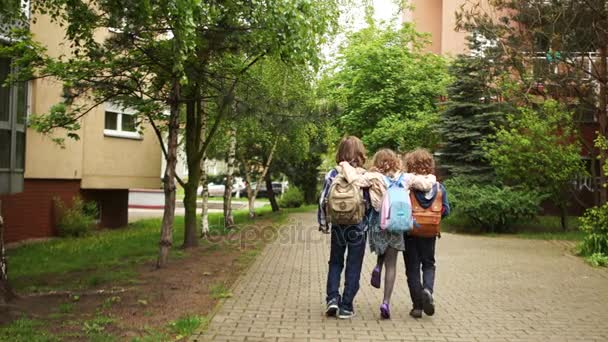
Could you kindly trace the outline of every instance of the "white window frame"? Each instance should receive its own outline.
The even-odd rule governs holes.
[[[143,137],[137,129],[137,122],[136,125],[136,132],[124,131],[122,129],[122,119],[123,115],[135,115],[138,113],[136,111],[128,108],[124,108],[120,106],[110,103],[106,103],[104,111],[104,136],[109,137],[122,138],[139,140],[143,140]],[[109,129],[105,129],[105,118],[106,112],[112,112],[117,113],[117,130]]]

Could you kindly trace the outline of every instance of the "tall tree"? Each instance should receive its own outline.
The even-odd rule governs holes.
[[[275,0],[270,3],[233,1],[225,2],[209,2],[180,0],[156,2],[130,0],[110,1],[32,0],[31,4],[35,14],[51,16],[56,23],[66,26],[66,41],[74,48],[70,55],[56,58],[46,55],[44,50],[27,31],[19,32],[19,43],[3,50],[16,55],[29,72],[37,77],[54,77],[64,82],[71,102],[55,106],[48,115],[38,117],[33,123],[43,131],[48,132],[57,127],[78,130],[78,120],[96,106],[109,101],[138,110],[146,120],[150,120],[160,140],[168,164],[164,177],[165,191],[165,211],[161,236],[159,266],[165,265],[171,244],[175,202],[175,167],[177,140],[181,110],[185,112],[185,145],[189,175],[187,182],[177,179],[185,189],[186,220],[185,224],[184,247],[197,245],[196,222],[196,189],[199,183],[201,161],[223,118],[229,110],[234,97],[233,91],[240,77],[252,65],[266,55],[275,55],[295,63],[315,62],[319,46],[333,29],[338,11],[334,1],[297,1]],[[208,113],[203,104],[210,99],[219,104],[206,137],[201,135],[201,126]],[[168,138],[166,145],[160,138],[166,125]],[[74,98],[84,98],[86,105],[75,106]],[[217,73],[212,65],[223,65],[222,73]],[[219,80],[228,85],[224,87],[213,87]],[[115,28],[102,37],[99,32],[107,32],[108,28]],[[169,108],[169,117],[163,114],[164,108]]]
[[[429,53],[425,53],[421,50],[428,42],[425,35],[416,32],[412,25],[406,23],[400,30],[391,26],[380,27],[369,19],[367,27],[350,34],[346,42],[340,49],[337,63],[330,72],[330,96],[338,105],[338,125],[345,133],[360,136],[371,151],[383,147],[407,150],[418,146],[435,147],[437,134],[431,134],[438,120],[437,107],[439,97],[444,94],[446,84],[448,79],[445,61],[440,57]]]
[[[252,78],[238,91],[243,98],[243,110],[248,113],[248,117],[241,118],[238,124],[237,155],[241,165],[242,173],[245,177],[250,207],[250,216],[254,216],[254,202],[262,183],[266,181],[266,177],[275,159],[293,155],[300,156],[308,150],[308,139],[301,139],[303,130],[307,121],[311,119],[312,107],[312,70],[305,66],[299,66],[289,65],[278,59],[264,61],[252,69]]]
[[[17,77],[21,79],[51,77],[64,83],[64,101],[54,106],[44,115],[34,115],[30,124],[41,132],[48,133],[59,127],[67,128],[69,137],[79,138],[74,131],[79,129],[80,119],[94,108],[107,102],[134,109],[140,113],[138,121],[149,121],[159,139],[167,164],[163,179],[165,195],[165,209],[162,222],[158,266],[162,267],[166,264],[172,241],[175,201],[175,169],[177,149],[177,137],[180,126],[180,116],[186,82],[185,63],[192,51],[193,29],[193,3],[181,1],[146,2],[136,1],[100,1],[30,0],[33,20],[45,15],[49,16],[52,22],[65,28],[65,41],[71,48],[69,55],[50,56],[27,30],[12,31],[11,36],[14,40],[12,45],[0,47],[0,53],[10,55],[21,68]]]
[[[500,90],[492,87],[494,80],[491,70],[492,63],[478,54],[461,54],[450,64],[449,71],[453,83],[447,88],[448,99],[438,125],[442,138],[440,154],[441,167],[446,169],[451,176],[465,176],[482,181],[493,181],[494,177],[493,169],[485,158],[481,143],[491,135],[495,130],[493,125],[499,125],[504,122],[505,111],[510,111],[510,105],[500,100]],[[480,51],[482,43],[473,34],[469,39],[469,50],[474,51]]]
[[[480,6],[480,0],[468,0],[457,15],[459,27],[482,35],[488,43],[484,52],[486,58],[494,62],[492,70],[497,74],[509,74],[509,81],[517,80],[516,86],[512,84],[509,101],[517,101],[520,106],[540,102],[547,98],[556,99],[570,109],[579,120],[596,119],[598,128],[598,136],[608,136],[608,7],[605,0],[580,1],[576,0],[535,1],[497,0],[489,2],[489,6]],[[604,166],[606,162],[606,150],[594,149],[592,141],[581,140],[592,158],[588,169],[592,175],[596,174],[597,204],[605,203],[608,198],[606,185],[607,178]],[[594,161],[599,160],[599,167]]]

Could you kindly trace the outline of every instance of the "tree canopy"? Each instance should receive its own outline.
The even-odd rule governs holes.
[[[360,136],[368,148],[373,151],[383,147],[406,150],[421,146],[433,148],[437,143],[438,136],[432,133],[434,125],[438,122],[438,103],[440,96],[444,94],[448,79],[446,62],[440,57],[430,53],[426,53],[421,50],[428,42],[425,35],[416,32],[412,25],[406,23],[400,30],[390,26],[382,27],[369,20],[367,27],[348,35],[347,40],[340,49],[337,63],[324,80],[328,98],[334,101],[338,125],[344,134]]]

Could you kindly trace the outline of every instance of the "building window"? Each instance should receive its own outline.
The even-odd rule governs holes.
[[[142,137],[138,130],[139,125],[137,121],[136,112],[128,109],[121,108],[111,104],[106,105],[105,115],[104,134],[105,136],[135,139],[142,139]]]
[[[25,164],[25,135],[28,106],[28,84],[24,82],[6,84],[7,79],[13,71],[10,59],[4,58],[0,58],[0,193],[10,193],[22,191],[23,179],[23,175]]]

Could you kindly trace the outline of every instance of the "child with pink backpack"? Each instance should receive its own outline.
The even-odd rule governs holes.
[[[370,214],[369,227],[369,235],[370,249],[378,255],[378,262],[372,273],[371,285],[380,289],[381,270],[384,265],[385,271],[385,278],[383,302],[380,307],[381,318],[390,319],[390,302],[396,277],[396,265],[398,253],[405,250],[404,233],[412,228],[412,212],[409,194],[410,188],[428,192],[436,182],[435,175],[415,175],[401,172],[401,163],[397,154],[388,148],[377,151],[373,158],[373,166],[370,171],[360,175],[346,163],[341,163],[348,181],[353,182],[362,188],[369,188],[370,198],[373,209]]]

